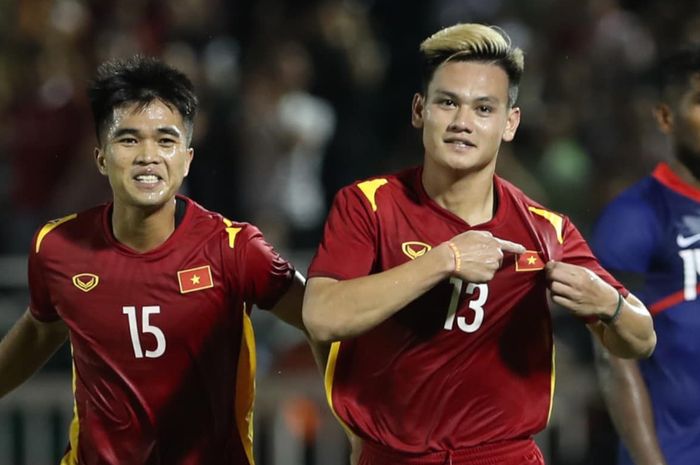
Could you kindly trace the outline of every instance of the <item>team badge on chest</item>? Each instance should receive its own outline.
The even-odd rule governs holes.
[[[422,256],[432,248],[430,245],[422,242],[415,241],[411,241],[402,243],[402,252],[412,260]]]
[[[213,281],[210,266],[206,265],[186,270],[178,271],[178,280],[181,294],[207,289],[213,287]]]
[[[84,292],[89,292],[97,286],[99,282],[99,278],[97,275],[89,273],[82,273],[72,277],[72,281],[75,286],[79,289]]]

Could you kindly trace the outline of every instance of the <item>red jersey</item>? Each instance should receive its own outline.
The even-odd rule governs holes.
[[[341,421],[365,439],[406,454],[454,451],[479,445],[528,438],[545,427],[551,406],[554,378],[553,347],[544,264],[551,259],[587,267],[624,293],[622,286],[601,268],[578,231],[566,217],[546,210],[508,182],[494,177],[498,206],[493,219],[474,228],[430,199],[422,187],[420,167],[397,174],[360,182],[342,189],[337,195],[326,224],[323,240],[310,266],[309,277],[327,277],[344,280],[381,272],[416,258],[458,234],[472,229],[492,232],[494,236],[524,245],[529,252],[519,256],[507,252],[494,278],[486,284],[465,283],[455,278],[443,281],[378,326],[360,336],[333,344],[326,375],[326,386],[330,404]]]
[[[255,363],[253,334],[249,316],[253,303],[265,309],[273,306],[292,282],[293,268],[267,244],[255,226],[231,221],[207,210],[187,198],[178,198],[187,204],[183,219],[166,242],[154,250],[139,254],[115,240],[111,228],[111,205],[101,206],[48,223],[36,234],[29,259],[30,309],[36,319],[47,322],[62,319],[69,328],[73,359],[75,407],[68,451],[60,464],[167,465],[252,464],[252,413]]]

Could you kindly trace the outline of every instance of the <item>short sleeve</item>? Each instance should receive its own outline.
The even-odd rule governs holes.
[[[46,249],[41,250],[41,253],[36,252],[36,246],[37,236],[35,235],[29,255],[28,262],[28,279],[30,295],[30,303],[29,308],[32,315],[35,319],[44,322],[51,322],[56,321],[61,318],[56,311],[51,301],[49,290],[44,275],[42,259],[42,254],[47,253]]]
[[[235,274],[235,285],[242,290],[243,299],[250,304],[254,304],[262,309],[271,309],[288,290],[292,282],[295,271],[292,265],[278,254],[276,250],[265,240],[261,232],[255,227],[251,225],[246,225],[242,228],[241,236],[236,239],[235,249],[239,250],[235,257],[235,263],[228,263],[228,269]]]
[[[562,261],[568,263],[584,267],[592,271],[605,281],[616,289],[625,297],[629,294],[629,291],[616,279],[607,271],[603,268],[578,230],[568,218],[565,218],[563,241],[563,254]]]
[[[376,214],[355,185],[343,188],[336,196],[325,224],[323,238],[311,263],[308,273],[308,277],[328,277],[340,280],[352,279],[370,274],[376,257]]]
[[[623,197],[619,197],[606,208],[596,224],[591,239],[591,247],[603,266],[611,270],[638,273],[643,273],[647,271],[658,236],[657,225],[651,207],[647,204],[638,200],[630,200]]]

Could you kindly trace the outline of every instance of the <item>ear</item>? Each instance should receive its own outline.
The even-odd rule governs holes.
[[[423,127],[423,112],[425,108],[425,99],[423,95],[419,93],[415,93],[413,97],[412,106],[411,122],[413,127],[419,129]]]
[[[102,149],[98,147],[95,147],[94,152],[95,160],[97,167],[98,171],[103,175],[107,176],[106,163],[104,153]]]
[[[193,159],[194,153],[194,149],[192,148],[188,148],[187,151],[187,157],[185,161],[185,169],[184,174],[185,178],[188,175],[191,163]]]
[[[664,103],[660,103],[653,109],[653,114],[657,122],[658,127],[663,133],[668,134],[672,133],[674,125],[674,120],[673,113],[671,109],[668,105]]]
[[[508,110],[508,115],[504,132],[501,139],[505,142],[509,142],[513,140],[520,122],[521,112],[519,107],[514,107]]]

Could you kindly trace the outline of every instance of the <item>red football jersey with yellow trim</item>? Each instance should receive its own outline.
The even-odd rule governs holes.
[[[70,330],[74,370],[75,415],[71,428],[69,449],[61,464],[166,465],[252,464],[251,427],[255,366],[253,334],[249,314],[253,304],[270,309],[290,286],[294,269],[265,242],[260,231],[250,224],[232,222],[181,196],[186,205],[185,215],[170,238],[158,248],[147,253],[137,253],[115,240],[110,227],[111,205],[102,206],[49,223],[36,234],[29,260],[30,308],[34,317],[42,321],[63,320]]]
[[[364,438],[405,453],[421,453],[456,450],[472,446],[529,437],[545,427],[550,409],[554,378],[551,322],[546,295],[547,286],[543,264],[552,259],[588,267],[622,292],[626,292],[619,283],[601,268],[578,231],[566,217],[546,210],[509,183],[495,176],[498,209],[492,220],[473,228],[429,198],[422,187],[420,167],[392,175],[357,183],[339,191],[326,223],[323,239],[309,269],[309,277],[329,277],[342,280],[378,273],[413,259],[458,234],[471,229],[488,231],[497,237],[523,244],[529,252],[520,264],[515,255],[507,253],[496,276],[486,284],[470,284],[454,278],[442,282],[377,327],[357,337],[333,345],[325,379],[330,404],[343,423]]]

